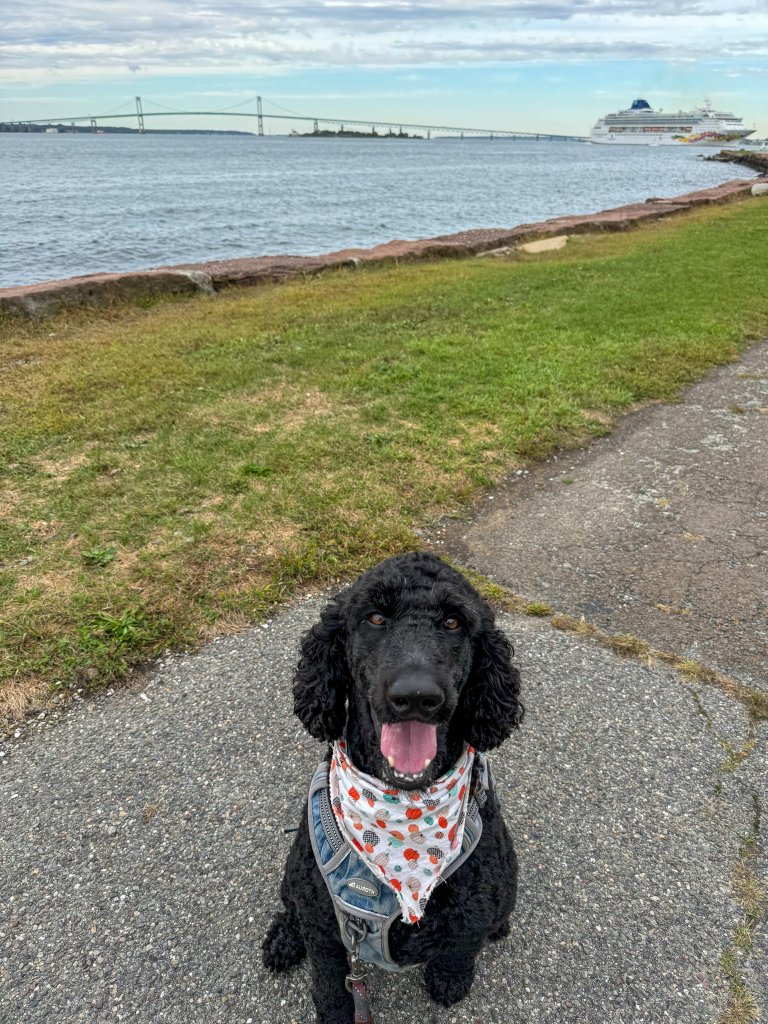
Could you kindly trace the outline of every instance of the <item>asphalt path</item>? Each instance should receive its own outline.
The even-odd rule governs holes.
[[[137,686],[87,701],[7,745],[0,777],[0,1020],[5,1024],[140,1022],[163,1024],[282,1024],[313,1021],[306,965],[285,976],[271,977],[260,968],[259,942],[278,900],[278,883],[291,836],[282,830],[296,824],[321,747],[304,733],[291,712],[290,684],[299,638],[315,619],[319,605],[318,598],[296,606],[262,627],[212,644],[196,655],[165,658]],[[593,641],[562,635],[545,622],[501,616],[523,674],[528,714],[522,731],[492,756],[498,788],[521,860],[520,899],[510,938],[482,952],[472,994],[448,1011],[427,1000],[419,971],[397,976],[376,972],[371,985],[378,1024],[481,1022],[717,1023],[728,1001],[728,982],[718,962],[744,915],[732,885],[742,839],[754,825],[755,801],[765,786],[765,736],[732,771],[724,744],[742,751],[750,736],[744,709],[713,688],[694,691],[667,670],[617,657]],[[757,993],[763,983],[757,953],[739,960],[743,976]]]
[[[694,658],[751,686],[768,690],[768,341],[753,346],[734,363],[718,368],[686,391],[679,404],[655,404],[621,420],[610,435],[581,450],[562,453],[527,472],[512,475],[505,484],[483,496],[470,523],[450,521],[432,537],[436,546],[523,594],[590,621],[613,633],[631,633],[679,655]]]

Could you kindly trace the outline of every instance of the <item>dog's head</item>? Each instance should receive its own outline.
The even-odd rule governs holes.
[[[323,610],[320,620],[304,638],[294,685],[294,709],[312,736],[333,741],[346,731],[351,756],[359,768],[400,788],[420,788],[449,768],[465,741],[483,752],[499,745],[521,721],[523,709],[519,699],[519,674],[511,663],[512,647],[494,624],[493,612],[464,577],[438,558],[425,553],[393,557],[366,573]]]

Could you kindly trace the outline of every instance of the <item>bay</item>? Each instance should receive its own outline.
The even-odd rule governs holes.
[[[750,178],[751,172],[701,160],[708,151],[683,147],[608,147],[577,143],[476,138],[390,139],[294,138],[290,137],[57,134],[0,134],[0,288],[77,275],[197,261],[275,254],[314,254],[352,247],[368,247],[397,238],[412,239],[483,227],[506,227],[565,214],[587,213],[656,196],[669,197],[720,183],[732,177]]]

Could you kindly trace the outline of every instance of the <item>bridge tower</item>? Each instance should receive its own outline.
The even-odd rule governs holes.
[[[263,115],[262,108],[262,100],[261,96],[257,96],[257,107],[258,129],[258,135],[263,137],[264,133]]]
[[[145,133],[145,127],[142,103],[140,95],[135,97],[139,133]]]
[[[90,117],[90,124],[91,132],[94,133],[97,131],[97,122],[95,117]]]

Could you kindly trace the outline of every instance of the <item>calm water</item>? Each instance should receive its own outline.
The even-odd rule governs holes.
[[[476,227],[506,227],[563,214],[590,212],[654,196],[671,196],[752,172],[700,160],[701,150],[667,147],[609,147],[572,143],[442,139],[430,141],[265,138],[225,136],[0,135],[0,287],[102,271],[113,271],[210,259],[283,253],[314,254],[354,246],[369,246],[396,238],[419,238]]]

